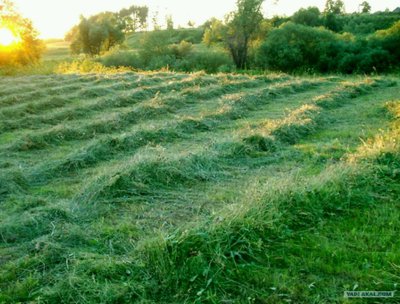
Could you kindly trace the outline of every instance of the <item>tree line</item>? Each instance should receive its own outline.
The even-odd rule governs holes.
[[[236,10],[227,15],[224,20],[211,19],[197,29],[201,34],[202,38],[200,42],[209,47],[204,51],[196,51],[194,44],[186,40],[173,40],[183,30],[174,30],[172,17],[167,18],[167,29],[162,31],[159,26],[155,26],[155,30],[144,35],[136,54],[126,51],[108,52],[115,46],[122,43],[127,32],[131,33],[147,24],[148,11],[143,7],[135,7],[116,13],[102,13],[88,19],[82,18],[80,23],[71,31],[71,50],[76,53],[82,52],[92,55],[107,53],[99,60],[109,65],[127,65],[142,69],[155,69],[165,67],[177,70],[190,71],[194,69],[202,69],[213,72],[237,69],[267,69],[289,72],[300,71],[317,72],[368,73],[376,71],[382,73],[399,67],[400,31],[398,22],[400,14],[388,12],[371,13],[371,6],[366,0],[360,3],[358,13],[346,14],[344,2],[340,0],[327,0],[323,12],[316,7],[302,8],[290,17],[274,17],[270,19],[264,18],[262,12],[263,0],[238,0]],[[122,22],[124,16],[130,16],[127,21]],[[134,25],[127,30],[126,24]]]
[[[152,19],[154,31],[147,31],[149,15],[149,7],[134,5],[116,12],[103,12],[90,17],[81,16],[80,22],[67,33],[65,39],[70,42],[71,51],[75,54],[86,54],[108,66],[130,66],[138,69],[151,70],[165,68],[182,71],[204,70],[208,72],[225,72],[250,69],[283,71],[360,73],[385,72],[398,69],[400,64],[400,12],[390,12],[371,13],[371,6],[366,0],[360,3],[358,13],[346,14],[343,0],[327,0],[323,12],[316,7],[303,8],[289,17],[276,17],[265,19],[261,11],[265,0],[237,0],[237,8],[222,20],[213,18],[197,28],[190,22],[191,29],[174,29],[174,23],[171,16],[167,16],[165,31],[158,24],[158,17],[156,13]],[[23,64],[38,61],[44,47],[37,38],[37,33],[30,22],[16,13],[10,0],[0,0],[0,18],[5,22],[14,22],[24,29],[19,31],[23,41],[18,58],[13,60]],[[141,31],[141,38],[128,48],[124,42],[137,36],[137,31]],[[8,54],[4,55],[0,49],[0,63],[12,57]]]

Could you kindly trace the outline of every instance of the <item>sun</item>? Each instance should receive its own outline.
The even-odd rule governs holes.
[[[0,46],[6,46],[6,47],[16,43],[18,43],[19,40],[17,36],[15,36],[13,32],[10,29],[6,28],[0,28]]]

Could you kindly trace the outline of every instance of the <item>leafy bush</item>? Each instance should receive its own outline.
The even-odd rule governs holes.
[[[104,56],[100,57],[98,61],[107,67],[131,67],[137,69],[143,69],[144,67],[143,63],[141,59],[137,53],[131,51],[115,49],[105,54]]]
[[[372,35],[368,39],[358,36],[356,37],[348,33],[340,35],[323,28],[314,28],[289,22],[276,29],[272,30],[260,48],[257,57],[258,64],[264,68],[289,72],[300,71],[334,72],[351,73],[356,72],[361,73],[386,72],[391,68],[399,65],[400,59],[400,21],[388,29],[379,31]]]
[[[146,67],[152,62],[156,61],[155,57],[162,57],[166,55],[172,55],[172,52],[169,46],[170,46],[171,31],[167,31],[155,30],[157,31],[150,32],[145,34],[141,43],[141,48],[139,52],[140,57]]]
[[[210,49],[210,50],[198,52],[194,52],[183,60],[177,62],[176,69],[184,71],[203,70],[209,73],[224,72],[229,72],[234,69],[234,65],[232,60],[230,56],[226,52],[219,50],[215,49],[215,50]]]
[[[123,66],[146,70],[156,70],[165,68],[173,70],[189,72],[199,70],[203,70],[209,73],[224,72],[230,72],[233,68],[233,62],[228,53],[217,48],[209,48],[203,51],[195,51],[192,43],[188,42],[184,40],[179,43],[171,44],[171,32],[158,30],[150,33],[146,33],[142,41],[142,47],[138,53],[116,49],[107,53],[98,60],[107,67],[119,67]]]
[[[295,23],[310,26],[318,26],[322,25],[321,14],[318,8],[316,7],[310,7],[306,9],[303,8],[296,12],[292,17],[292,21]]]
[[[310,70],[325,71],[330,69],[330,63],[336,52],[334,51],[339,37],[332,32],[322,28],[314,28],[288,22],[276,29],[272,30],[265,41],[261,46],[258,55],[258,61],[261,67],[284,71],[305,70]]]
[[[344,32],[348,32],[357,35],[365,35],[372,34],[376,31],[386,29],[390,27],[397,21],[400,19],[400,14],[396,13],[386,12],[378,12],[373,14],[360,14],[356,13],[344,15],[338,17],[342,26]]]
[[[392,58],[391,63],[398,66],[400,65],[400,20],[391,27],[385,30],[378,31],[370,37],[369,43],[372,48],[381,48],[391,54]]]

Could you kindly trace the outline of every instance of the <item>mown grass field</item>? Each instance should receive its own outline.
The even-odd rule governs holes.
[[[382,303],[377,300],[348,300],[343,297],[344,290],[397,290],[400,282],[399,200],[400,194],[400,101],[398,77],[296,77],[280,74],[262,76],[155,73],[134,73],[0,77],[0,303]],[[398,303],[398,296],[383,303]]]

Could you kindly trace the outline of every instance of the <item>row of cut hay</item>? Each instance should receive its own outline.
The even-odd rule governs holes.
[[[31,102],[32,97],[36,97],[41,94],[48,95],[54,94],[60,91],[67,93],[76,86],[79,87],[86,86],[100,86],[116,82],[133,83],[139,81],[144,85],[151,85],[159,81],[165,80],[178,80],[187,77],[185,74],[159,73],[150,73],[146,74],[140,73],[120,73],[113,75],[92,74],[84,75],[53,75],[49,76],[45,79],[35,78],[26,84],[21,84],[21,82],[16,79],[10,81],[11,85],[7,85],[0,89],[1,94],[0,101],[0,107],[15,104],[20,104],[26,102]],[[18,86],[14,85],[18,82]]]
[[[40,80],[42,81],[37,80],[27,85],[15,85],[15,83],[7,88],[2,90],[2,93],[0,99],[0,107],[11,106],[27,102],[31,102],[32,98],[36,98],[57,92],[57,90],[68,90],[68,88],[79,88],[85,84],[90,84],[94,83],[98,81],[98,77],[94,76],[87,77],[83,76],[76,77],[71,75],[69,80],[65,79],[61,79],[50,77],[46,81]]]
[[[155,118],[168,112],[173,112],[185,105],[192,99],[185,96],[183,97],[161,98],[157,95],[160,102],[155,102],[155,105],[149,104],[144,104],[132,110],[115,114],[104,119],[89,123],[78,127],[62,125],[57,126],[43,132],[35,132],[24,137],[11,146],[10,150],[23,150],[42,149],[52,144],[58,144],[64,141],[90,139],[96,134],[101,134],[114,132],[123,130],[123,129],[141,121]],[[225,86],[220,86],[217,90],[222,94],[227,91],[231,92],[241,90],[246,83],[240,82]],[[139,91],[147,96],[141,96],[141,99],[148,99],[149,90]],[[205,93],[204,98],[213,98],[213,95],[209,96]],[[205,92],[209,88],[201,88]],[[263,83],[256,83],[260,86]]]
[[[38,199],[34,197],[25,196],[26,205],[32,204],[33,205],[40,205],[36,208],[24,210],[17,216],[11,215],[0,222],[0,233],[3,242],[9,245],[12,244],[30,243],[30,242],[43,236],[48,235],[53,232],[57,225],[59,227],[64,223],[69,221],[71,217],[69,212],[58,206],[46,206],[46,201],[38,201]]]
[[[219,157],[212,155],[212,151],[206,151],[204,152],[180,156],[172,159],[161,155],[157,158],[143,159],[136,157],[122,164],[117,165],[96,177],[91,180],[83,189],[80,194],[75,197],[74,201],[85,204],[106,201],[132,201],[144,198],[142,196],[155,195],[164,189],[176,189],[180,187],[185,187],[194,186],[201,182],[210,181],[219,178],[224,175]]]
[[[166,158],[158,159],[147,159],[138,162],[136,157],[129,161],[124,161],[119,165],[104,170],[106,173],[96,177],[83,189],[81,194],[75,199],[80,202],[92,203],[104,200],[108,201],[133,200],[145,195],[154,195],[162,189],[167,189],[178,186],[187,187],[193,184],[197,184],[210,181],[217,177],[221,178],[224,174],[223,164],[232,159],[226,159],[226,151],[222,150],[220,145],[214,145],[208,151],[195,154],[191,153],[189,157],[185,155],[175,160]],[[216,121],[217,117],[214,115],[202,121],[191,120],[183,121],[180,127],[186,132],[198,132],[202,129],[208,131]],[[286,93],[290,92],[294,93],[295,91],[287,88],[287,86],[278,86],[279,89],[264,89],[264,94],[256,94],[257,101],[253,98],[247,98],[248,101],[258,105],[265,104],[265,96],[279,96],[279,90],[281,90]],[[300,88],[311,85],[306,81],[303,83],[291,84]],[[242,100],[235,104],[243,109],[248,108],[244,106],[245,102]],[[218,119],[224,119],[227,117],[223,113]],[[179,133],[175,133],[173,137],[178,138]],[[268,94],[272,90],[275,94]],[[202,123],[199,130],[199,123]]]
[[[336,89],[331,92],[317,97],[313,99],[311,104],[306,104],[290,113],[286,118],[274,123],[264,124],[259,128],[262,129],[249,136],[244,138],[244,142],[242,147],[238,147],[238,153],[243,152],[247,152],[259,149],[262,151],[273,151],[281,144],[294,144],[306,136],[312,133],[324,123],[324,116],[321,111],[324,109],[332,109],[344,105],[349,99],[358,97],[369,93],[376,88],[391,86],[394,84],[393,81],[382,81],[379,79],[375,80],[367,79],[366,81],[354,84],[344,84],[342,88]]]
[[[31,92],[25,93],[27,96],[26,100],[18,95],[11,96],[14,100],[16,104],[16,108],[8,109],[12,111],[18,110],[24,102],[32,104],[33,97],[35,97],[35,107],[46,109],[46,105],[51,108],[50,102],[45,100],[46,101],[39,100],[35,94],[44,94],[43,96],[65,93],[79,89],[79,92],[70,96],[63,96],[67,98],[85,97],[90,98],[102,96],[107,92],[95,89],[98,87],[104,89],[109,89],[112,91],[116,91],[133,88],[152,86],[161,82],[170,82],[176,80],[182,80],[186,78],[191,79],[205,77],[203,74],[196,74],[190,75],[184,74],[150,75],[129,75],[129,77],[122,77],[123,75],[116,77],[101,77],[100,75],[90,76],[89,75],[87,83],[83,83],[84,87],[79,84],[79,79],[72,81],[64,81],[56,82],[57,86],[46,86],[44,92],[38,90]],[[254,80],[255,78],[247,76],[225,75],[221,75],[212,77],[223,82],[236,82],[242,82]],[[270,77],[258,78],[256,79],[264,82],[281,81],[291,78],[288,76],[277,76],[271,75]],[[102,84],[108,84],[111,83],[108,87]],[[0,107],[2,104],[0,98]],[[8,110],[6,108],[2,110]]]
[[[26,191],[28,186],[28,183],[24,176],[23,176],[21,172],[13,170],[8,170],[2,169],[0,173],[0,202],[6,197],[12,194],[18,194],[22,193]]]
[[[0,115],[8,119],[8,122],[19,118],[22,120],[28,118],[35,118],[36,115],[46,116],[48,111],[56,109],[68,104],[73,104],[77,102],[83,102],[81,100],[112,97],[119,92],[123,92],[129,89],[134,89],[143,88],[148,82],[150,85],[157,85],[164,80],[160,78],[157,82],[153,83],[147,79],[130,82],[102,80],[108,85],[99,84],[97,85],[93,84],[82,86],[73,85],[73,89],[69,88],[70,94],[64,94],[63,90],[55,91],[52,93],[46,92],[43,99],[40,98],[33,101],[29,98],[29,102],[23,103],[19,103],[11,107],[4,108],[0,111]],[[61,97],[66,102],[62,103],[53,103],[53,98],[50,97],[53,96]],[[3,124],[6,126],[9,124]]]
[[[77,78],[71,76],[71,81],[66,81],[54,80],[50,83],[46,83],[43,87],[40,82],[33,85],[32,84],[32,88],[19,88],[19,92],[14,92],[10,90],[9,94],[4,94],[0,99],[0,107],[3,108],[17,108],[23,104],[32,102],[32,100],[39,101],[50,95],[62,93],[65,94],[77,91],[86,85],[101,86],[108,83],[107,79],[103,79],[96,77],[86,77],[88,78],[81,77]]]
[[[164,127],[153,130],[142,130],[129,134],[121,136],[110,136],[93,142],[82,149],[67,156],[62,162],[58,162],[58,164],[46,165],[49,177],[57,172],[61,173],[66,173],[94,165],[102,161],[110,160],[121,154],[134,152],[135,150],[148,144],[155,144],[170,143],[180,139],[186,138],[199,132],[206,132],[215,131],[223,126],[229,114],[225,113],[202,116],[199,119],[195,118],[186,118],[170,124]],[[275,88],[269,89],[263,89],[264,94],[257,93],[253,95],[265,104],[265,97],[270,96],[271,89],[277,94],[272,94],[273,97],[279,96]],[[239,103],[233,104],[233,106],[240,106],[243,114],[245,110],[243,106],[243,100]],[[254,98],[247,96],[249,102],[255,102]],[[39,170],[40,174],[43,175],[43,170]],[[282,89],[286,92],[286,86]],[[297,85],[303,88],[302,84]]]
[[[66,156],[63,160],[59,160],[51,163],[46,163],[44,167],[35,172],[33,179],[36,181],[52,179],[56,176],[64,176],[69,173],[93,166],[101,162],[111,160],[115,158],[119,155],[126,155],[126,153],[132,153],[140,148],[150,144],[160,144],[166,142],[171,142],[183,136],[177,128],[156,128],[158,129],[140,130],[127,135],[117,136],[107,136],[98,140],[93,141],[83,148]]]
[[[323,80],[301,80],[286,82],[271,86],[259,91],[258,94],[252,95],[245,95],[239,98],[228,99],[215,116],[233,120],[239,119],[245,117],[247,112],[255,110],[261,106],[263,106],[273,100],[286,96],[306,91],[318,87],[326,82]]]
[[[184,87],[189,87],[195,84],[201,83],[201,80],[195,79],[191,81],[174,82],[163,84],[158,84],[154,86],[143,87],[139,85],[135,89],[127,91],[120,91],[120,94],[114,94],[115,92],[112,94],[104,94],[107,96],[98,96],[84,101],[79,99],[79,103],[70,103],[73,105],[64,107],[59,110],[35,116],[31,115],[18,119],[10,119],[4,122],[0,127],[2,131],[20,129],[31,127],[32,128],[42,124],[44,128],[48,125],[55,125],[62,121],[82,119],[80,118],[89,119],[90,116],[109,108],[118,108],[127,107],[140,102],[147,101],[162,93],[167,93],[182,89]],[[207,85],[213,82],[213,81],[204,80],[203,85]],[[24,116],[27,113],[14,113],[14,115]]]

